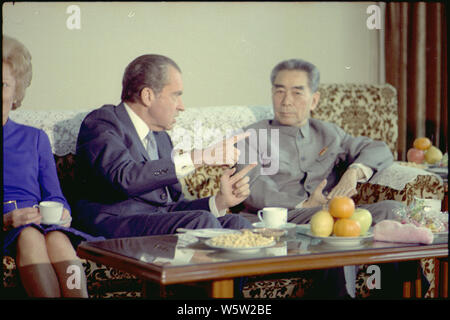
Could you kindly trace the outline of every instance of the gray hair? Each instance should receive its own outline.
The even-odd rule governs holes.
[[[279,63],[273,68],[270,79],[273,86],[276,77],[280,71],[286,70],[290,70],[305,71],[308,75],[308,84],[311,91],[313,93],[317,91],[319,86],[320,80],[320,73],[317,67],[313,64],[307,61],[300,59],[289,59],[291,60],[286,60]]]
[[[181,71],[177,64],[171,59],[162,55],[150,54],[140,56],[135,59],[126,67],[122,82],[122,92],[121,97],[122,101],[130,101],[135,102],[140,100],[140,92],[146,87],[151,88],[157,96],[168,83],[168,66],[171,65],[181,73]]]

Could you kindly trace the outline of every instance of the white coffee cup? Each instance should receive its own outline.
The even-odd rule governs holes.
[[[42,217],[42,219],[41,223],[51,224],[53,223],[57,223],[61,220],[63,211],[63,204],[59,202],[53,201],[43,201],[33,207],[39,207],[39,211]]]
[[[286,208],[276,207],[266,207],[258,211],[258,216],[259,220],[263,222],[265,227],[272,228],[278,228],[283,225],[287,223],[287,210]],[[262,217],[261,215],[262,212]]]

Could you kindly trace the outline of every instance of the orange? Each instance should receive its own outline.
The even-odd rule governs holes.
[[[432,145],[431,141],[427,138],[426,137],[422,137],[420,138],[416,138],[413,143],[413,147],[420,150],[425,150],[429,149]]]
[[[328,205],[328,210],[333,217],[338,218],[349,218],[353,215],[355,208],[355,204],[353,200],[351,198],[343,196],[337,196],[332,199],[331,200]]]
[[[360,236],[361,228],[359,222],[354,220],[348,219],[339,219],[335,222],[333,230],[335,236],[346,237],[356,237]]]

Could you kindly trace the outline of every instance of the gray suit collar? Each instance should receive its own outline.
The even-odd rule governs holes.
[[[280,130],[280,133],[291,136],[296,137],[300,134],[301,138],[308,139],[309,137],[310,128],[309,119],[307,122],[304,126],[300,127],[290,126],[280,124],[278,120],[274,119],[273,120],[269,120],[269,124],[274,128]]]

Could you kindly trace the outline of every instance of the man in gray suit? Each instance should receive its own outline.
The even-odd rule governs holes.
[[[258,166],[250,172],[250,195],[244,202],[246,208],[249,213],[242,214],[253,221],[258,220],[252,212],[267,207],[281,207],[288,208],[288,221],[299,224],[308,223],[313,215],[336,196],[353,196],[356,192],[357,182],[365,182],[393,163],[393,156],[384,142],[372,140],[366,137],[352,137],[334,124],[311,118],[311,111],[317,107],[320,97],[318,90],[320,74],[316,66],[304,60],[294,59],[280,62],[272,71],[271,76],[274,119],[261,121],[244,128],[252,134],[241,146],[241,158],[237,169],[257,154]],[[344,268],[339,268],[324,270],[315,270],[318,283],[310,294],[317,297],[354,296],[356,271],[354,267],[346,266],[344,279]],[[398,201],[382,201],[378,203],[362,206],[372,213],[373,223],[394,217],[395,211],[404,206]],[[383,268],[384,280],[394,273]],[[385,291],[397,292],[389,287],[390,283],[386,280],[384,287]]]
[[[244,157],[257,153],[259,165],[249,174],[251,195],[243,202],[250,212],[270,206],[284,207],[289,209],[288,221],[300,224],[309,222],[312,215],[335,196],[353,196],[356,192],[357,182],[365,182],[393,163],[393,156],[386,144],[366,137],[353,137],[334,124],[311,118],[311,111],[317,107],[320,97],[318,89],[320,76],[318,69],[311,63],[297,59],[280,62],[273,70],[271,76],[274,119],[260,121],[244,129],[252,134],[246,142],[238,163],[244,163],[248,160]],[[375,204],[364,205],[373,215],[374,223],[392,217],[394,211],[402,206],[398,201],[383,201]]]
[[[165,131],[171,129],[175,122],[175,118],[184,108],[182,100],[183,86],[180,69],[174,61],[166,57],[158,55],[143,55],[132,61],[127,67],[123,77],[122,101],[118,106],[106,105],[88,114],[82,123],[77,142],[77,176],[80,190],[83,194],[77,203],[74,221],[80,228],[90,233],[110,238],[175,233],[178,228],[218,228],[222,227],[238,229],[251,227],[250,222],[241,216],[234,214],[226,214],[228,208],[241,203],[249,194],[248,178],[246,175],[255,165],[250,165],[237,173],[235,168],[226,170],[221,179],[221,185],[219,193],[212,197],[190,201],[183,198],[179,179],[204,163],[211,164],[233,166],[238,158],[238,151],[233,145],[248,135],[243,134],[232,137],[205,150],[197,150],[183,153],[174,149],[170,137]]]

